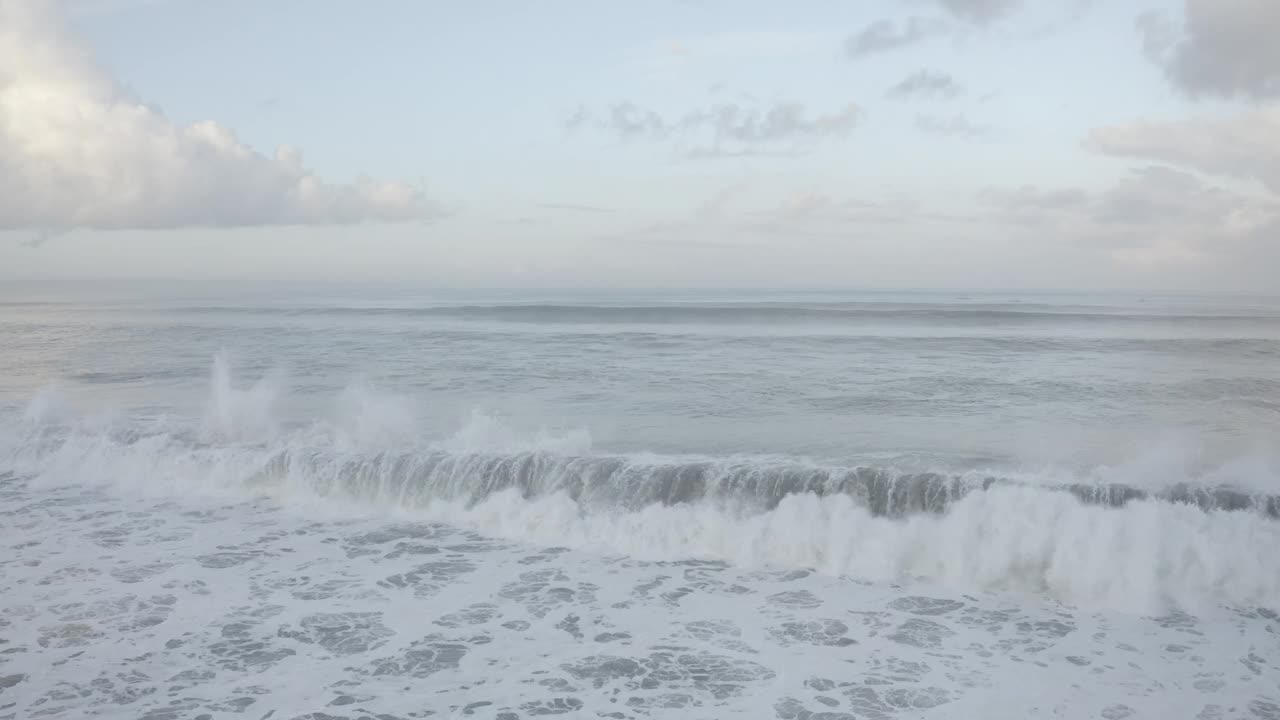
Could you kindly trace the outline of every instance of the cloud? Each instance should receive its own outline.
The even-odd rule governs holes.
[[[104,229],[340,224],[364,221],[402,221],[427,218],[432,212],[420,191],[404,183],[363,179],[350,184],[329,184],[304,168],[300,151],[283,146],[271,157],[262,156],[241,143],[230,130],[210,120],[182,127],[122,89],[73,38],[54,0],[0,0],[0,229],[64,230],[78,227]]]
[[[969,208],[936,206],[908,195],[890,194],[879,199],[840,197],[813,185],[784,192],[757,187],[745,198],[730,188],[681,214],[641,219],[630,229],[596,236],[625,258],[628,267],[647,268],[664,281],[706,279],[712,267],[722,280],[798,278],[809,284],[856,278],[861,282],[894,284],[919,283],[926,276],[938,284],[1007,287],[1011,281],[1030,288],[1066,283],[1109,287],[1182,289],[1269,288],[1280,253],[1273,240],[1280,227],[1280,202],[1214,186],[1191,174],[1163,167],[1142,167],[1101,188],[1034,186],[988,188]]]
[[[944,21],[932,18],[911,17],[904,20],[900,29],[895,22],[888,20],[881,20],[869,25],[859,32],[846,39],[845,44],[846,53],[852,58],[856,58],[889,51],[905,47],[946,31],[949,25]]]
[[[898,99],[906,99],[914,97],[920,97],[944,99],[952,99],[964,94],[964,88],[953,78],[949,74],[940,71],[920,70],[891,87],[887,93],[888,97]]]
[[[761,109],[741,106],[733,103],[726,103],[687,115],[681,123],[690,128],[709,127],[716,137],[748,144],[754,143],[782,141],[806,137],[820,138],[843,136],[855,127],[861,111],[851,102],[833,113],[809,117],[807,109],[800,103],[780,103]]]
[[[1280,107],[1271,107],[1246,113],[1229,119],[1179,122],[1145,122],[1094,129],[1085,143],[1088,147],[1110,155],[1158,161],[1205,173],[1259,181],[1276,193],[1280,193]]]
[[[884,19],[871,23],[858,32],[848,37],[845,42],[845,51],[853,59],[903,48],[936,36],[963,29],[945,19],[915,16],[911,16],[898,23],[892,20]],[[1023,4],[1023,0],[934,0],[940,8],[961,22],[973,25],[987,25],[1010,14]],[[1090,0],[1075,0],[1077,7]]]
[[[1170,258],[1221,256],[1247,260],[1248,255],[1235,252],[1242,247],[1257,249],[1280,225],[1280,202],[1270,198],[1253,196],[1210,185],[1190,173],[1161,166],[1139,167],[1111,186],[1094,192],[1078,188],[1043,189],[1032,185],[1011,189],[989,188],[978,195],[981,202],[993,210],[993,221],[1034,229],[1041,240],[1053,238],[1131,252],[1141,250],[1149,261],[1161,252],[1171,253]]]
[[[596,123],[597,127],[605,127],[618,135],[621,139],[628,140],[644,138],[666,138],[674,129],[656,112],[639,106],[628,101],[615,104],[609,108],[607,116]],[[578,127],[584,127],[591,117],[584,108]]]
[[[1263,99],[1280,97],[1280,43],[1275,40],[1280,24],[1280,3],[1275,0],[1186,0],[1183,26],[1178,30],[1164,15],[1145,13],[1137,18],[1137,28],[1143,36],[1146,53],[1162,67],[1173,85],[1192,97],[1210,96],[1227,98],[1240,97]]]
[[[565,119],[564,124],[565,129],[570,132],[574,132],[587,126],[592,120],[590,111],[584,106],[579,106],[574,112]]]
[[[656,111],[628,102],[620,102],[599,114],[582,109],[566,123],[572,129],[591,128],[617,136],[620,140],[677,140],[687,144],[685,154],[695,157],[748,154],[789,144],[793,150],[806,143],[842,137],[852,131],[860,121],[861,110],[854,102],[827,114],[812,114],[803,104],[783,102],[762,106],[749,103],[721,102],[669,118]]]
[[[1192,174],[1161,166],[1149,166],[1134,170],[1130,175],[1095,197],[1091,211],[1091,218],[1100,223],[1140,227],[1163,226],[1227,226],[1230,218],[1249,205],[1243,197],[1217,187],[1209,186]]]
[[[993,127],[976,124],[959,114],[948,117],[927,114],[917,115],[915,122],[916,128],[923,132],[936,135],[967,138],[971,139],[990,136],[993,132]]]
[[[960,19],[977,24],[986,24],[1008,14],[1022,4],[1022,0],[938,0],[939,5]]]

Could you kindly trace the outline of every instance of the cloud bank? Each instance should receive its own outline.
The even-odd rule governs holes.
[[[419,190],[407,184],[366,179],[350,184],[330,184],[305,169],[298,149],[283,147],[269,158],[242,144],[229,129],[211,121],[179,126],[157,110],[129,94],[93,60],[71,34],[57,4],[51,0],[0,0],[0,229],[34,229],[45,232],[75,228],[126,229],[343,224],[367,221],[403,221],[428,218],[432,210]]]

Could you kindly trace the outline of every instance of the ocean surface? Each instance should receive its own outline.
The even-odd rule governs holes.
[[[842,719],[975,718],[1280,718],[1280,299],[1260,297],[921,292],[446,292],[123,288],[0,292],[0,718],[343,719],[602,717]]]

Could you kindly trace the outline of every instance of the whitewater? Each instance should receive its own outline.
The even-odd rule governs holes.
[[[181,290],[0,299],[0,717],[208,718],[637,717],[809,719],[946,717],[1280,718],[1280,447],[1280,301],[1272,298],[1000,293],[568,293],[212,292]]]

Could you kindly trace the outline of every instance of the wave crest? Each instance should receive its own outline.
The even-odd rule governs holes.
[[[475,414],[455,436],[434,442],[421,438],[408,408],[361,383],[340,396],[337,417],[282,433],[271,412],[279,387],[266,380],[237,391],[225,360],[215,367],[207,422],[193,429],[135,423],[70,422],[42,395],[19,423],[0,433],[0,481],[107,486],[145,494],[267,496],[286,503],[323,500],[345,510],[402,514],[529,542],[580,547],[655,560],[712,559],[745,565],[790,566],[879,580],[915,577],[980,589],[1039,592],[1067,602],[1149,611],[1206,604],[1280,607],[1280,497],[1183,475],[1152,486],[1139,474],[1127,483],[1112,468],[1107,483],[1068,475],[1017,476],[995,472],[903,472],[891,466],[841,466],[782,456],[695,457],[611,454],[594,451],[586,432],[519,434],[488,415]]]

